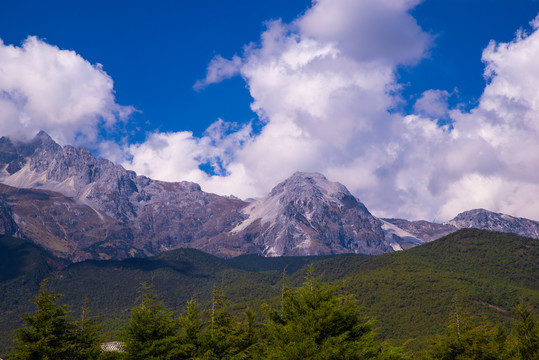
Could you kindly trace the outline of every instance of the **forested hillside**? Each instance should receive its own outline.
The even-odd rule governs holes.
[[[3,257],[24,264],[36,264],[30,267],[23,266],[12,272],[2,269],[0,324],[3,353],[11,342],[10,333],[22,324],[17,315],[34,309],[28,300],[36,296],[40,280],[48,276],[50,289],[65,295],[59,301],[69,304],[73,317],[77,317],[85,300],[91,314],[101,323],[109,339],[115,339],[117,329],[128,321],[142,282],[153,284],[157,298],[177,314],[184,310],[189,300],[195,297],[204,316],[211,307],[212,292],[217,287],[222,288],[234,314],[241,314],[248,304],[260,322],[266,317],[262,304],[276,306],[281,302],[284,272],[286,285],[292,288],[302,285],[307,275],[308,264],[313,263],[314,276],[319,276],[322,282],[336,287],[337,294],[349,295],[356,299],[362,315],[373,320],[379,339],[386,340],[395,345],[405,344],[405,351],[417,352],[435,335],[443,333],[456,308],[462,317],[510,327],[515,316],[514,310],[519,303],[529,304],[533,314],[537,315],[539,300],[539,240],[478,230],[462,230],[436,241],[404,251],[376,256],[362,256],[346,255],[322,258],[303,257],[262,258],[247,256],[225,260],[191,249],[179,249],[151,258],[120,261],[88,261],[67,266],[38,248],[12,238],[2,237]]]

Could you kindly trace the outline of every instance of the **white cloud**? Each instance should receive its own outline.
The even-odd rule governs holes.
[[[236,76],[239,72],[241,65],[241,58],[237,56],[233,56],[232,60],[228,60],[217,54],[210,62],[207,68],[207,73],[205,79],[197,81],[194,86],[193,86],[195,90],[200,90],[211,84],[220,82],[226,79]]]
[[[199,140],[193,137],[192,132],[187,132],[165,133],[158,132],[150,134],[144,143],[129,145],[128,152],[132,159],[128,166],[135,169],[140,173],[155,179],[170,181],[189,180],[194,181],[203,179],[204,175],[202,171],[198,169],[199,162],[197,159],[203,155],[204,147]],[[177,177],[178,173],[182,174],[182,180]]]
[[[120,119],[124,119],[134,110],[130,107],[124,107],[115,103],[112,80],[103,70],[100,64],[92,65],[73,51],[63,50],[42,41],[35,37],[28,37],[20,47],[4,44],[0,39],[0,134],[15,137],[31,137],[40,130],[44,130],[61,143],[93,144],[97,137],[99,127],[111,127]]]
[[[246,46],[241,60],[236,57],[229,61],[217,56],[209,65],[206,78],[197,84],[201,86],[223,79],[238,71],[245,80],[254,100],[251,107],[266,124],[258,135],[248,139],[225,160],[228,176],[213,176],[202,182],[203,188],[209,186],[220,192],[216,185],[231,179],[243,178],[236,187],[231,185],[226,188],[241,197],[263,195],[276,183],[297,170],[318,171],[334,174],[335,178],[347,184],[354,183],[352,190],[360,190],[368,184],[370,190],[376,189],[382,175],[377,174],[378,169],[395,158],[389,152],[393,147],[382,145],[394,136],[392,128],[398,129],[400,118],[387,113],[398,101],[391,93],[398,89],[394,74],[396,65],[415,62],[424,55],[430,40],[429,34],[423,33],[408,12],[416,3],[408,1],[325,1],[316,1],[312,8],[290,25],[275,21],[267,24],[267,30],[262,34],[260,43]],[[150,170],[135,165],[137,156],[133,156],[132,168],[146,173]],[[197,143],[203,153],[215,152],[214,148]],[[334,16],[319,27],[312,26],[327,16]],[[364,180],[346,179],[343,174],[352,174]],[[184,178],[190,171],[177,171],[178,178]]]
[[[407,12],[421,2],[421,0],[319,0],[315,0],[312,8],[296,21],[297,25],[300,29],[302,36],[315,38],[323,42],[334,42],[344,53],[358,61],[367,61],[383,62],[389,65],[393,65],[414,63],[422,59],[431,40],[430,36],[421,30],[416,20]]]
[[[400,101],[395,73],[398,66],[408,66],[425,56],[431,37],[422,31],[408,12],[419,1],[395,0],[319,0],[303,15],[290,24],[270,22],[259,43],[246,46],[241,59],[226,60],[219,57],[209,65],[207,77],[199,84],[206,85],[239,73],[246,82],[253,99],[252,108],[266,125],[257,136],[247,127],[237,130],[220,120],[200,139],[189,133],[151,133],[145,143],[129,146],[127,166],[153,177],[171,180],[187,179],[198,182],[208,191],[245,197],[265,195],[272,186],[296,171],[318,171],[344,184],[378,215],[431,220],[447,220],[463,210],[481,207],[514,215],[539,219],[539,203],[533,201],[539,194],[539,86],[539,31],[535,20],[532,34],[519,33],[513,42],[505,44],[492,42],[483,52],[487,84],[477,107],[468,112],[449,108],[447,102],[450,93],[445,90],[427,90],[415,104],[414,114],[400,115],[390,111]],[[214,166],[220,175],[210,176],[198,168],[203,162]],[[449,119],[451,126],[439,127],[437,120],[442,117]]]
[[[431,90],[426,91],[422,93],[422,96],[418,99],[416,101],[413,108],[415,113],[430,117],[437,118],[443,118],[448,116],[449,110],[449,106],[447,101],[450,95],[448,91],[442,90]]]

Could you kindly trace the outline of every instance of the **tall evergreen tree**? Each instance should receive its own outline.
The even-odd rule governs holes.
[[[33,301],[37,307],[36,313],[23,316],[25,327],[15,331],[16,346],[14,352],[10,355],[10,359],[36,359],[51,360],[95,359],[100,353],[98,346],[99,339],[97,325],[84,317],[80,322],[75,323],[67,317],[66,305],[57,306],[56,301],[61,295],[47,289],[47,280],[43,280],[37,296]]]
[[[202,329],[205,323],[201,320],[196,300],[192,299],[188,303],[184,316],[179,319],[180,326],[181,326],[179,337],[179,345],[176,350],[175,357],[177,359],[196,359],[201,355],[202,349]]]
[[[231,359],[242,350],[241,346],[239,325],[236,321],[234,317],[229,311],[229,304],[226,298],[223,287],[213,289],[212,305],[210,319],[204,334],[204,349],[203,359]]]
[[[335,296],[335,289],[320,283],[312,274],[312,270],[302,287],[296,290],[284,289],[281,308],[277,310],[273,309],[269,311],[269,319],[266,326],[268,339],[267,350],[267,359],[325,359],[396,359],[403,358],[399,351],[389,352],[384,351],[384,347],[374,339],[374,333],[372,323],[366,320],[361,316],[354,300],[350,297]]]
[[[508,358],[507,345],[507,336],[505,328],[501,326],[493,326],[485,322],[481,324],[475,324],[472,318],[461,314],[457,305],[451,315],[451,321],[447,328],[445,334],[432,341],[426,351],[425,359],[432,360],[502,360]]]
[[[95,320],[89,318],[89,310],[86,304],[86,299],[82,309],[80,320],[74,323],[73,336],[73,345],[74,349],[73,360],[90,360],[99,359],[102,354],[101,348],[100,346],[103,339],[100,333],[101,328]]]
[[[178,322],[165,307],[163,303],[157,299],[152,286],[143,283],[141,290],[141,295],[138,300],[139,304],[132,308],[130,320],[123,332],[122,338],[125,343],[126,358],[131,360],[169,359],[175,353],[175,349],[178,345],[178,338],[177,334],[179,326]]]
[[[519,305],[516,310],[517,314],[517,321],[515,324],[515,334],[516,346],[515,351],[518,359],[525,360],[534,360],[539,359],[539,326],[537,321],[533,316],[529,309],[524,305]]]

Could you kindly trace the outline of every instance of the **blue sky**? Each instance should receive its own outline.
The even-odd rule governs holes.
[[[30,34],[60,48],[74,50],[90,63],[103,63],[104,70],[113,78],[117,103],[133,106],[139,110],[131,119],[147,132],[158,128],[164,131],[190,130],[199,135],[219,117],[232,121],[248,122],[256,115],[249,110],[250,96],[240,78],[201,92],[194,91],[193,86],[197,80],[205,76],[206,67],[215,54],[230,56],[241,51],[243,45],[252,41],[257,41],[267,20],[279,18],[289,22],[310,5],[310,1],[288,0],[257,1],[241,0],[162,1],[133,0],[127,3],[122,1],[24,1],[7,0],[0,3],[0,38],[7,44],[20,45]],[[142,130],[135,137],[140,140],[145,135]]]
[[[193,91],[194,82],[204,77],[208,62],[218,53],[227,58],[241,52],[244,44],[258,41],[266,21],[279,18],[288,23],[310,6],[310,1],[294,0],[251,1],[247,0],[158,1],[137,0],[127,3],[119,1],[23,1],[7,0],[0,3],[0,38],[7,44],[20,45],[30,34],[60,48],[73,50],[90,62],[103,64],[104,69],[113,79],[118,104],[131,105],[141,111],[132,117],[133,123],[149,132],[157,128],[163,131],[189,130],[200,136],[217,118],[237,122],[246,122],[256,117],[248,106],[252,100],[241,78],[236,78],[200,91]],[[484,88],[483,67],[481,53],[491,39],[510,41],[518,28],[528,27],[528,23],[539,11],[539,2],[535,0],[506,1],[502,0],[433,0],[424,2],[411,11],[423,29],[436,36],[430,55],[418,65],[399,69],[408,109],[422,92],[428,89],[458,90],[460,95],[451,101],[467,103],[476,101]],[[137,131],[134,136],[141,141],[145,131]]]
[[[45,128],[59,143],[83,145],[137,172],[168,181],[194,180],[209,191],[246,197],[263,195],[275,184],[297,170],[322,172],[332,180],[340,181],[379,215],[444,220],[475,206],[539,219],[539,208],[529,207],[525,200],[537,194],[538,175],[533,162],[538,156],[535,137],[536,123],[533,85],[518,83],[533,80],[534,62],[524,60],[525,54],[534,55],[536,26],[530,23],[539,13],[538,0],[425,0],[345,0],[312,2],[300,0],[244,1],[166,1],[94,2],[5,0],[0,3],[0,38],[3,42],[0,54],[0,111],[0,131],[6,135],[23,137]],[[530,79],[512,69],[511,62],[530,75]],[[516,143],[530,156],[524,158]],[[507,139],[495,140],[500,131]]]

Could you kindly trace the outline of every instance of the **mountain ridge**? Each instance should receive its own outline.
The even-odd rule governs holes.
[[[192,247],[223,257],[233,257],[243,254],[257,254],[266,256],[325,255],[349,253],[379,254],[409,248],[432,240],[464,227],[472,227],[516,233],[526,236],[539,237],[539,222],[478,210],[462,213],[449,222],[443,224],[397,219],[381,219],[372,215],[364,204],[339,183],[330,181],[318,173],[297,172],[274,187],[266,197],[248,202],[232,197],[226,197],[204,192],[198,184],[186,181],[168,182],[153,180],[101,158],[95,158],[88,149],[69,145],[59,146],[46,132],[40,132],[29,142],[17,142],[3,136],[0,140],[0,233],[31,239],[62,257],[75,261],[90,259],[118,259],[153,255],[179,247]]]

